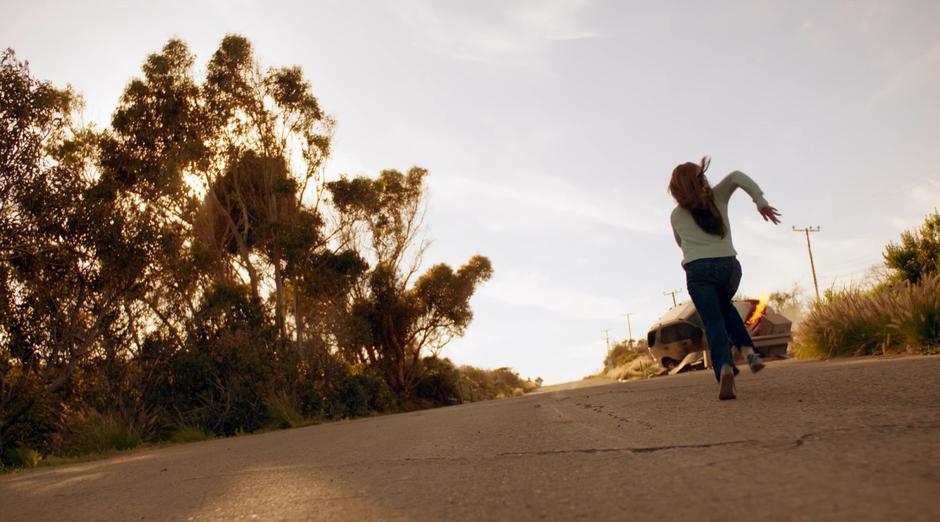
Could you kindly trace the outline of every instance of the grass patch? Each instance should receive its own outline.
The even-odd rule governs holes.
[[[868,290],[848,289],[829,294],[824,302],[816,305],[805,318],[799,329],[793,348],[794,355],[799,358],[808,359],[848,356],[893,354],[940,354],[940,274],[923,278],[919,283],[903,282]]]
[[[183,425],[174,433],[170,440],[175,443],[183,443],[200,442],[209,439],[210,435],[205,431],[203,427],[195,425]]]
[[[657,363],[647,354],[641,354],[635,357],[631,357],[623,364],[612,368],[606,372],[606,377],[620,381],[649,379],[661,375],[663,371],[662,367]]]
[[[42,457],[38,452],[30,448],[24,447],[18,447],[16,448],[9,448],[3,452],[3,460],[12,467],[17,468],[31,468],[39,466],[42,462]]]
[[[101,453],[113,450],[122,451],[134,448],[140,445],[142,441],[141,430],[115,413],[108,413],[102,414],[95,411],[89,411],[76,419],[76,423],[66,437],[62,452],[62,456],[78,456],[86,454]]]
[[[305,417],[301,413],[294,396],[284,391],[271,394],[266,400],[268,423],[269,428],[284,429],[301,426],[307,424]]]

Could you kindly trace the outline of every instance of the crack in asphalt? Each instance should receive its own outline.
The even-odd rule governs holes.
[[[637,454],[650,453],[672,450],[695,449],[700,449],[718,447],[742,444],[749,444],[758,443],[758,441],[752,440],[736,440],[711,443],[646,447],[593,448],[587,448],[560,450],[552,450],[505,452],[497,453],[496,456],[537,456],[567,454],[623,453],[633,453]]]
[[[870,425],[832,429],[806,433],[801,435],[794,440],[790,449],[795,449],[801,447],[809,440],[813,438],[829,434],[842,433],[857,431],[869,431],[873,430],[903,428],[906,430],[921,429],[937,429],[940,424],[916,424],[904,423],[902,424],[892,424]]]
[[[907,429],[932,429],[940,427],[937,423],[924,425],[905,423],[849,427],[805,433],[790,442],[785,441],[778,443],[748,439],[692,444],[681,444],[657,446],[591,448],[583,448],[548,450],[510,451],[479,455],[476,459],[465,456],[435,456],[377,459],[367,462],[372,465],[383,464],[449,462],[462,462],[467,463],[477,460],[505,457],[546,456],[572,454],[594,454],[615,453],[648,454],[673,450],[686,450],[705,449],[746,444],[751,444],[766,447],[770,446],[787,449],[795,449],[805,444],[807,440],[823,435],[856,431],[902,428]],[[304,469],[339,469],[351,467],[361,468],[365,462],[359,461],[299,466]],[[296,466],[274,466],[276,467],[249,469],[223,475],[227,476],[240,475],[284,469],[289,470],[297,470]],[[184,478],[183,481],[223,476],[221,473],[207,476],[201,476]]]
[[[508,457],[545,456],[579,454],[598,454],[613,453],[648,454],[673,450],[694,450],[748,444],[782,447],[787,450],[797,449],[813,438],[831,434],[888,429],[898,429],[911,430],[922,429],[927,430],[940,428],[940,424],[935,423],[925,424],[901,423],[903,424],[889,424],[858,426],[817,431],[802,434],[789,443],[775,444],[749,439],[693,444],[684,444],[642,447],[583,448],[550,450],[521,451],[503,452],[487,455],[481,455],[480,459]],[[316,470],[354,468],[362,468],[363,461],[340,463],[297,466],[271,466],[221,473],[183,477],[170,481],[171,484],[256,474],[283,471]],[[451,457],[447,456],[429,456],[427,457],[409,457],[386,459],[378,459],[368,462],[373,465],[378,464],[448,462],[472,462],[471,458],[464,456]],[[83,495],[87,492],[78,492],[72,495],[60,493],[53,495],[58,498]],[[125,490],[127,486],[115,486],[97,490]],[[324,496],[321,500],[336,500]]]
[[[698,449],[704,449],[744,444],[752,444],[764,446],[768,446],[767,441],[759,441],[750,439],[709,443],[659,446],[647,447],[592,448],[506,452],[496,453],[497,457],[510,456],[537,456],[575,454],[624,453],[642,454],[673,450]],[[906,430],[917,429],[934,429],[940,426],[932,424],[925,425],[913,424],[885,424],[879,425],[861,426],[827,430],[802,434],[789,444],[789,449],[794,449],[800,447],[808,440],[822,435],[847,432],[902,428]]]
[[[616,414],[609,410],[603,405],[593,405],[589,403],[581,403],[579,402],[574,404],[599,414],[605,414],[609,417],[614,419],[622,423],[630,423],[639,424],[650,430],[654,429],[654,426],[650,423],[641,419],[633,419]]]

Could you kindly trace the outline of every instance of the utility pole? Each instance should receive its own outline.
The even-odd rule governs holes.
[[[633,346],[632,327],[630,317],[630,316],[635,314],[631,312],[632,313],[628,313],[624,314],[626,318],[628,323],[628,327],[629,343],[632,348]]]
[[[610,358],[611,351],[610,347],[609,334],[609,329],[602,329],[605,335],[605,341],[607,350],[605,355],[605,359],[604,370],[605,373],[613,368],[613,362]]]
[[[817,302],[820,300],[817,278],[815,269],[810,237],[810,233],[818,232],[822,229],[818,225],[814,227],[807,227],[798,229],[794,225],[791,229],[795,232],[802,232],[805,234],[813,279]]]
[[[681,293],[683,289],[679,289],[675,290],[669,291],[663,293],[664,296],[669,295],[671,295],[674,308],[676,305],[677,307],[677,302],[675,296],[677,293]]]

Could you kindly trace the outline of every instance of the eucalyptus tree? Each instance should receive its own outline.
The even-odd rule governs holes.
[[[327,184],[334,205],[349,227],[353,242],[366,253],[366,258],[374,264],[357,289],[340,343],[345,355],[354,361],[380,367],[390,385],[399,395],[410,396],[421,376],[420,363],[423,357],[438,354],[453,337],[462,336],[473,317],[470,301],[478,286],[492,276],[492,265],[487,257],[476,255],[456,271],[446,264],[435,264],[419,276],[427,243],[423,237],[423,225],[426,169],[415,167],[404,173],[394,170],[385,170],[375,179],[363,177],[341,179]]]
[[[82,101],[69,89],[58,89],[31,76],[25,63],[17,61],[14,52],[7,50],[0,61],[0,212],[0,413],[0,439],[9,434],[21,416],[30,416],[36,424],[54,415],[62,401],[54,398],[80,390],[84,384],[75,374],[94,360],[115,360],[131,328],[121,309],[139,290],[143,271],[154,246],[154,230],[130,209],[122,208],[113,197],[113,189],[99,177],[94,164],[98,136],[89,129],[74,125],[74,116]]]
[[[168,226],[177,226],[185,239],[177,242],[180,256],[196,264],[195,274],[208,274],[209,281],[246,282],[255,300],[271,295],[277,328],[282,338],[287,338],[287,264],[329,244],[318,207],[323,164],[329,153],[332,121],[321,109],[299,67],[263,68],[255,61],[250,41],[239,35],[226,36],[208,63],[204,81],[197,81],[192,70],[195,59],[181,40],[170,40],[160,52],[149,56],[143,67],[143,77],[130,81],[112,120],[112,130],[106,141],[104,164],[107,172],[128,193],[164,216]],[[174,280],[190,281],[188,277],[171,270]],[[190,287],[183,292],[191,297],[198,296]]]

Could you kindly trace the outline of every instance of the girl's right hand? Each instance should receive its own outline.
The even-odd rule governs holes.
[[[774,223],[775,225],[780,223],[780,219],[781,215],[774,207],[768,205],[759,209],[759,212],[762,216],[764,220]]]

